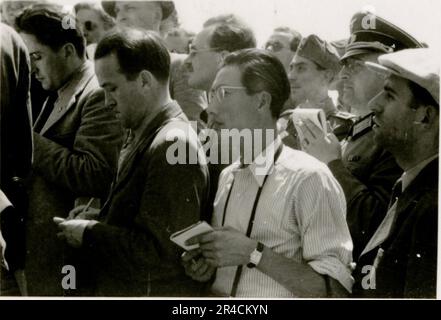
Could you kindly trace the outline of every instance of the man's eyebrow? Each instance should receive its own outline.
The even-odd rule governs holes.
[[[392,94],[397,95],[397,93],[389,84],[385,84],[384,87],[384,91],[391,93],[394,93]]]

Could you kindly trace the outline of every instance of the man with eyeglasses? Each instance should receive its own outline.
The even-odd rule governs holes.
[[[155,31],[163,37],[166,35],[160,33],[161,27],[164,21],[172,15],[175,10],[175,6],[173,1],[102,1],[103,8],[112,16],[116,18],[117,24],[123,26],[144,29],[142,30]],[[171,53],[170,83],[170,91],[171,95],[178,103],[190,121],[197,121],[204,125],[200,118],[200,113],[207,107],[207,100],[204,92],[191,88],[188,84],[188,76],[187,67],[185,64],[186,55]]]
[[[240,158],[222,172],[214,206],[212,224],[215,230],[189,240],[189,243],[199,243],[200,247],[185,254],[183,260],[187,273],[196,280],[207,281],[216,273],[211,289],[212,294],[218,296],[255,297],[318,297],[327,295],[326,283],[341,294],[351,290],[352,282],[350,268],[352,243],[345,219],[345,204],[343,192],[331,173],[325,165],[303,152],[284,146],[277,134],[277,120],[290,91],[288,79],[283,66],[277,58],[262,49],[245,49],[227,55],[213,83],[212,98],[207,109],[218,130],[249,132],[255,137],[262,132],[263,139],[241,140]]]
[[[332,134],[325,136],[314,124],[306,122],[302,128],[305,139],[302,143],[303,149],[327,164],[344,189],[347,202],[347,220],[354,243],[354,260],[356,261],[368,241],[386,214],[388,203],[393,185],[402,172],[392,155],[376,144],[373,138],[372,128],[373,124],[371,111],[368,107],[368,102],[381,90],[384,76],[367,68],[364,63],[368,61],[376,62],[379,55],[408,48],[422,47],[418,41],[401,29],[382,18],[368,12],[361,12],[354,15],[351,21],[351,36],[344,55],[341,59],[343,68],[340,74],[344,84],[344,102],[351,107],[351,112],[359,117],[350,130],[347,138],[340,144],[337,138]]]
[[[190,47],[190,53],[186,61],[189,71],[188,83],[193,88],[203,90],[208,93],[212,85],[218,70],[226,55],[237,50],[256,47],[256,40],[253,31],[235,15],[228,14],[210,18],[204,24],[203,30],[196,35]],[[222,170],[229,164],[219,163],[209,163],[210,177],[210,198],[209,205],[213,203],[217,188],[219,175]],[[209,128],[214,130],[216,125],[204,109],[201,115],[202,119],[207,122]],[[212,208],[208,208],[206,219],[210,221]],[[221,141],[212,142],[219,145]],[[221,159],[220,151],[217,159]]]
[[[273,30],[273,34],[269,38],[265,45],[265,50],[272,52],[282,63],[288,73],[290,64],[296,52],[302,38],[300,33],[288,27],[279,27]]]

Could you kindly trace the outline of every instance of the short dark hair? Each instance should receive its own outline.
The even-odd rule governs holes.
[[[413,81],[407,80],[410,89],[412,93],[412,96],[411,107],[413,107],[421,105],[429,106],[430,105],[434,107],[435,109],[439,110],[439,103],[437,103],[431,94],[425,89]]]
[[[161,38],[155,32],[136,29],[120,28],[110,32],[98,43],[95,54],[95,61],[111,54],[115,54],[122,72],[128,80],[133,80],[142,70],[146,70],[152,73],[158,81],[165,82],[169,80],[170,66],[170,56],[166,47]]]
[[[274,32],[280,32],[287,33],[293,36],[290,42],[290,50],[294,52],[296,52],[299,45],[302,39],[302,35],[300,33],[293,29],[288,27],[281,26],[281,27],[276,28],[275,27]]]
[[[228,66],[237,66],[241,71],[241,82],[246,88],[247,94],[253,94],[263,91],[267,91],[271,96],[271,103],[270,107],[273,118],[277,119],[285,103],[288,99],[290,95],[290,84],[283,64],[273,55],[264,50],[256,49],[245,49],[228,54],[224,61],[223,67]]]
[[[74,46],[79,57],[85,57],[85,51],[86,41],[80,28],[76,28],[71,25],[65,25],[75,21],[74,17],[64,11],[62,6],[51,4],[35,4],[25,9],[16,19],[16,26],[19,32],[34,35],[40,43],[49,47],[53,50],[58,50],[64,45],[70,43]]]
[[[230,52],[248,48],[256,48],[256,39],[254,33],[251,28],[247,25],[238,17],[232,14],[228,14],[226,15],[222,15],[211,18],[204,23],[204,28],[212,27],[213,29],[209,44],[211,48],[215,48],[222,51],[223,50]]]
[[[233,52],[239,50],[249,48],[256,48],[256,40],[252,31],[252,30],[247,27],[243,26],[226,24],[222,24],[215,27],[212,33],[209,45],[212,48],[216,48],[219,50],[225,50],[229,52]]]

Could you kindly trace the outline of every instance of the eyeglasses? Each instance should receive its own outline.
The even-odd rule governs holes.
[[[198,53],[203,52],[214,52],[220,50],[220,48],[203,48],[199,49],[195,48],[191,43],[189,46],[189,54],[190,56],[194,56]]]
[[[217,99],[218,102],[221,102],[225,97],[226,92],[229,90],[245,90],[248,88],[241,86],[220,86],[215,89],[211,89],[209,95],[209,101],[211,102],[215,100],[213,99]]]
[[[285,48],[281,42],[275,41],[277,42],[269,42],[265,44],[265,50],[272,52],[278,52]]]

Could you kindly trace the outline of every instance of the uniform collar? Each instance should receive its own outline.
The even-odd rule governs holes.
[[[425,167],[440,155],[436,154],[422,161],[410,169],[404,172],[400,179],[402,180],[402,190],[403,192]]]

